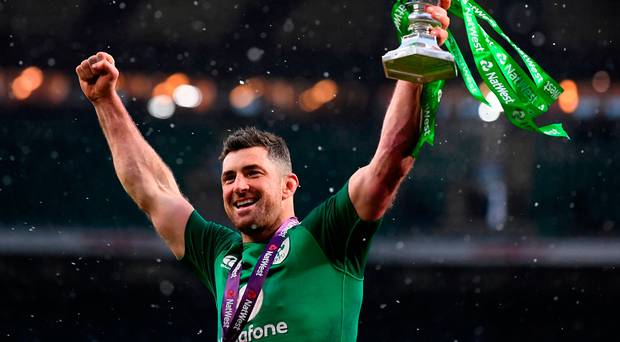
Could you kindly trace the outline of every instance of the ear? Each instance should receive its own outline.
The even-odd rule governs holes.
[[[296,191],[299,186],[299,180],[297,176],[293,173],[288,173],[290,174],[285,175],[283,179],[282,190],[282,200],[292,197]]]

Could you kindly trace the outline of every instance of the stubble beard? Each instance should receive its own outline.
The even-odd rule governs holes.
[[[248,224],[235,224],[236,228],[243,234],[256,239],[260,239],[265,237],[264,234],[269,233],[270,236],[272,232],[267,231],[272,228],[273,221],[276,221],[278,215],[274,213],[276,213],[277,209],[275,205],[268,205],[265,208],[266,203],[261,203],[261,207],[256,207],[252,216],[252,222]]]

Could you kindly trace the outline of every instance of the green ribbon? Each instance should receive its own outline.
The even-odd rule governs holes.
[[[542,68],[507,36],[491,16],[472,0],[456,0],[450,9],[450,13],[464,20],[468,40],[478,72],[484,82],[497,97],[502,106],[505,115],[512,124],[520,128],[540,133],[548,136],[569,138],[561,124],[552,124],[540,127],[533,121],[539,116],[548,111],[550,105],[557,100],[563,90]],[[434,81],[424,86],[421,98],[423,127],[421,136],[412,154],[417,157],[422,147],[426,144],[433,145],[434,138],[435,118],[439,103],[444,81]],[[467,89],[476,100],[488,105],[451,32],[448,30],[449,36],[445,43],[446,47],[455,58],[455,62]],[[392,9],[392,17],[400,40],[409,33],[409,11],[405,5],[408,0],[397,0]],[[531,79],[527,74],[507,52],[481,28],[476,18],[486,21],[493,30],[516,50],[528,69]]]
[[[422,147],[426,144],[433,146],[435,133],[435,124],[436,116],[441,98],[442,92],[445,82],[445,80],[437,80],[424,85],[421,98],[422,127],[420,137],[412,153],[417,158]]]

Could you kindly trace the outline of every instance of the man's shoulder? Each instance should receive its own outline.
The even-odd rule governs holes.
[[[313,208],[302,220],[302,224],[312,225],[320,224],[326,216],[332,215],[338,213],[338,212],[354,210],[353,206],[350,199],[348,191],[348,182],[346,182],[340,189],[326,198]],[[333,187],[329,190],[333,192]]]
[[[196,209],[191,214],[188,220],[186,225],[186,229],[208,230],[212,230],[225,235],[229,235],[234,238],[235,237],[240,239],[240,233],[237,231],[229,227],[207,219],[202,216]]]
[[[195,210],[190,216],[186,226],[185,237],[185,246],[197,251],[208,249],[212,249],[212,256],[218,255],[230,249],[236,244],[241,243],[241,237],[239,232],[221,224],[207,220]]]

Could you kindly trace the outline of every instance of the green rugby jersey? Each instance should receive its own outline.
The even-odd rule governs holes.
[[[260,341],[356,341],[358,321],[363,295],[363,274],[370,242],[381,221],[369,222],[360,220],[349,197],[347,183],[341,190],[311,211],[299,225],[289,230],[286,239],[279,250],[248,322],[238,339],[239,342]],[[240,234],[232,229],[207,221],[194,211],[189,218],[185,233],[185,254],[182,260],[190,266],[214,296],[218,314],[218,340],[221,340],[221,306],[227,278],[230,269],[237,259],[235,252],[243,249],[240,299],[243,294],[247,281],[266,243],[242,243]]]

